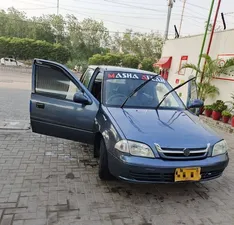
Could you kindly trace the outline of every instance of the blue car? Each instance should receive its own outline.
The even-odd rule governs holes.
[[[89,66],[84,74],[79,79],[65,66],[55,62],[39,59],[35,59],[33,64],[32,79],[32,87],[30,105],[30,116],[32,131],[36,133],[67,139],[94,145],[94,157],[99,158],[99,176],[103,181],[116,177],[125,181],[137,183],[148,183],[193,182],[204,181],[220,177],[227,166],[229,161],[227,143],[208,127],[200,119],[192,110],[203,106],[203,102],[192,98],[192,86],[194,79],[189,80],[188,94],[190,98],[186,106],[167,81],[157,74],[146,71],[121,67],[103,66]]]

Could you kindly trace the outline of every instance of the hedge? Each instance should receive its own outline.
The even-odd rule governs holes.
[[[0,57],[7,57],[11,56],[17,59],[27,60],[29,59],[38,58],[56,61],[62,63],[66,63],[70,57],[70,53],[68,49],[60,44],[52,44],[45,41],[31,39],[25,38],[12,38],[0,37]]]
[[[153,65],[155,62],[154,60],[149,58],[145,58],[141,61],[140,61],[138,56],[129,54],[118,54],[108,53],[104,55],[98,54],[96,54],[89,58],[89,64],[96,65],[104,65],[121,66],[133,68],[137,68],[139,67],[143,70],[151,71],[154,72],[155,70],[153,66]]]

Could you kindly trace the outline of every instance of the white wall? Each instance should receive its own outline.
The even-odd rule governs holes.
[[[163,48],[162,56],[166,57],[172,56],[172,62],[171,67],[169,73],[168,81],[173,87],[176,86],[175,80],[178,79],[186,81],[191,74],[195,74],[195,72],[192,73],[191,69],[186,69],[185,75],[179,75],[178,73],[180,62],[181,56],[188,55],[188,63],[192,63],[197,65],[203,39],[203,35],[194,36],[176,39],[166,41]],[[218,57],[219,54],[234,54],[234,30],[228,30],[226,31],[216,32],[213,37],[213,40],[210,51],[210,55],[213,59]],[[224,101],[231,101],[230,94],[234,92],[234,75],[226,78],[232,78],[233,81],[225,80],[219,80],[215,79],[212,83],[218,87],[221,94],[214,99],[208,99],[204,104],[209,104],[214,102],[215,100],[220,99]],[[187,97],[187,87],[186,84],[184,88],[178,89],[178,93],[182,92],[182,98],[184,102]],[[210,34],[207,35],[206,43],[204,49],[204,53],[206,52],[210,36]],[[201,69],[203,64],[203,60],[201,63]]]

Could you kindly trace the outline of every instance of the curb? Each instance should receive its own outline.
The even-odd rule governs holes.
[[[30,123],[29,121],[19,121],[13,120],[9,121],[5,120],[6,121],[0,121],[0,130],[29,130],[31,128]]]
[[[230,127],[232,126],[230,124],[226,124],[221,121],[217,121],[212,119],[213,118],[207,117],[202,115],[202,117],[200,114],[200,118],[207,124],[216,128],[229,134],[230,134],[234,135],[234,127]]]

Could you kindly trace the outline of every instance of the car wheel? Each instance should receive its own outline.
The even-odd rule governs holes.
[[[93,154],[94,158],[99,158],[100,156],[100,142],[99,144],[95,143],[94,145]]]
[[[98,150],[96,146],[94,146],[93,155],[94,158],[99,158],[99,148]]]
[[[114,177],[110,174],[109,170],[108,163],[107,151],[106,146],[103,139],[101,139],[100,145],[100,149],[99,166],[99,178],[102,180],[109,180]]]

